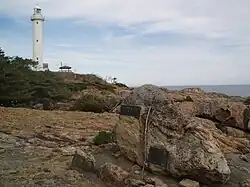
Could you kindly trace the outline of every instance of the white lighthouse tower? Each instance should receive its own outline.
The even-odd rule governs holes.
[[[34,9],[33,16],[32,14],[31,20],[33,24],[33,61],[37,61],[38,63],[38,71],[42,71],[44,70],[43,65],[43,30],[43,26],[45,19],[43,15],[42,14],[41,8],[37,5]]]

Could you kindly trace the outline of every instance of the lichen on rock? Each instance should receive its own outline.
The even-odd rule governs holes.
[[[218,143],[214,138],[212,132],[202,126],[202,124],[207,123],[193,116],[183,113],[180,109],[164,91],[153,85],[144,85],[138,88],[137,88],[124,100],[123,105],[138,105],[142,107],[141,115],[139,120],[135,119],[125,122],[123,121],[129,117],[125,116],[121,116],[119,121],[116,126],[115,131],[118,145],[122,148],[123,152],[126,157],[142,166],[144,161],[146,160],[146,167],[152,170],[160,171],[169,173],[177,177],[187,177],[203,183],[226,183],[230,177],[230,170]],[[157,157],[153,155],[158,155]]]
[[[72,169],[76,169],[76,170],[80,171],[95,172],[95,166],[96,162],[94,157],[90,153],[86,153],[83,151],[79,150],[77,151],[76,151],[72,160],[71,167]]]

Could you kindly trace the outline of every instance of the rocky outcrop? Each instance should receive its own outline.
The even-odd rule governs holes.
[[[224,126],[228,126],[244,130],[250,130],[248,126],[249,119],[250,113],[248,108],[243,103],[239,102],[231,102],[226,100],[220,99],[216,98],[218,99],[202,100],[197,100],[193,102],[185,102],[177,103],[177,104],[181,111],[191,116],[197,116],[203,118],[212,120],[219,123]]]
[[[136,119],[131,120],[132,117],[122,116],[115,129],[118,145],[122,148],[123,152],[126,157],[142,166],[144,159],[148,163],[147,167],[154,171],[165,171],[177,177],[185,177],[205,183],[225,183],[229,180],[230,174],[230,170],[225,159],[223,154],[220,149],[220,145],[214,138],[213,133],[209,131],[210,125],[207,121],[182,112],[178,105],[160,89],[152,85],[145,85],[135,89],[123,102],[124,105],[137,105],[141,106],[140,124]]]
[[[181,91],[167,91],[167,95],[173,99],[173,100],[184,113],[193,116],[197,116],[215,121],[220,123],[224,126],[229,126],[240,129],[245,130],[250,130],[248,124],[250,117],[250,111],[244,103],[237,100],[233,97],[226,96],[225,94],[213,93],[206,93],[199,89],[193,88],[185,89]],[[193,102],[187,101],[186,99],[189,95]]]
[[[181,92],[185,92],[198,93],[204,93],[204,91],[200,88],[186,88],[182,90],[181,91]]]

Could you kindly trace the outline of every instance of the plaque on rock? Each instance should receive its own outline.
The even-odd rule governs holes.
[[[148,158],[148,162],[165,168],[167,167],[168,153],[165,149],[156,147],[150,147],[149,152]]]
[[[140,106],[130,105],[121,105],[120,114],[121,115],[134,117],[138,119],[139,119],[141,110],[141,107]]]

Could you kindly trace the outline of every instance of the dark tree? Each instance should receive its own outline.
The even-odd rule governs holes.
[[[37,72],[32,70],[37,67],[37,63],[29,59],[25,59],[17,56],[13,57],[9,57],[5,55],[4,51],[0,48],[0,105],[8,107],[9,106],[23,106],[28,107],[31,103],[35,103],[39,102],[44,99],[56,99],[60,100],[65,98],[69,96],[69,93],[65,87],[61,83],[57,81],[55,75],[50,72]]]

